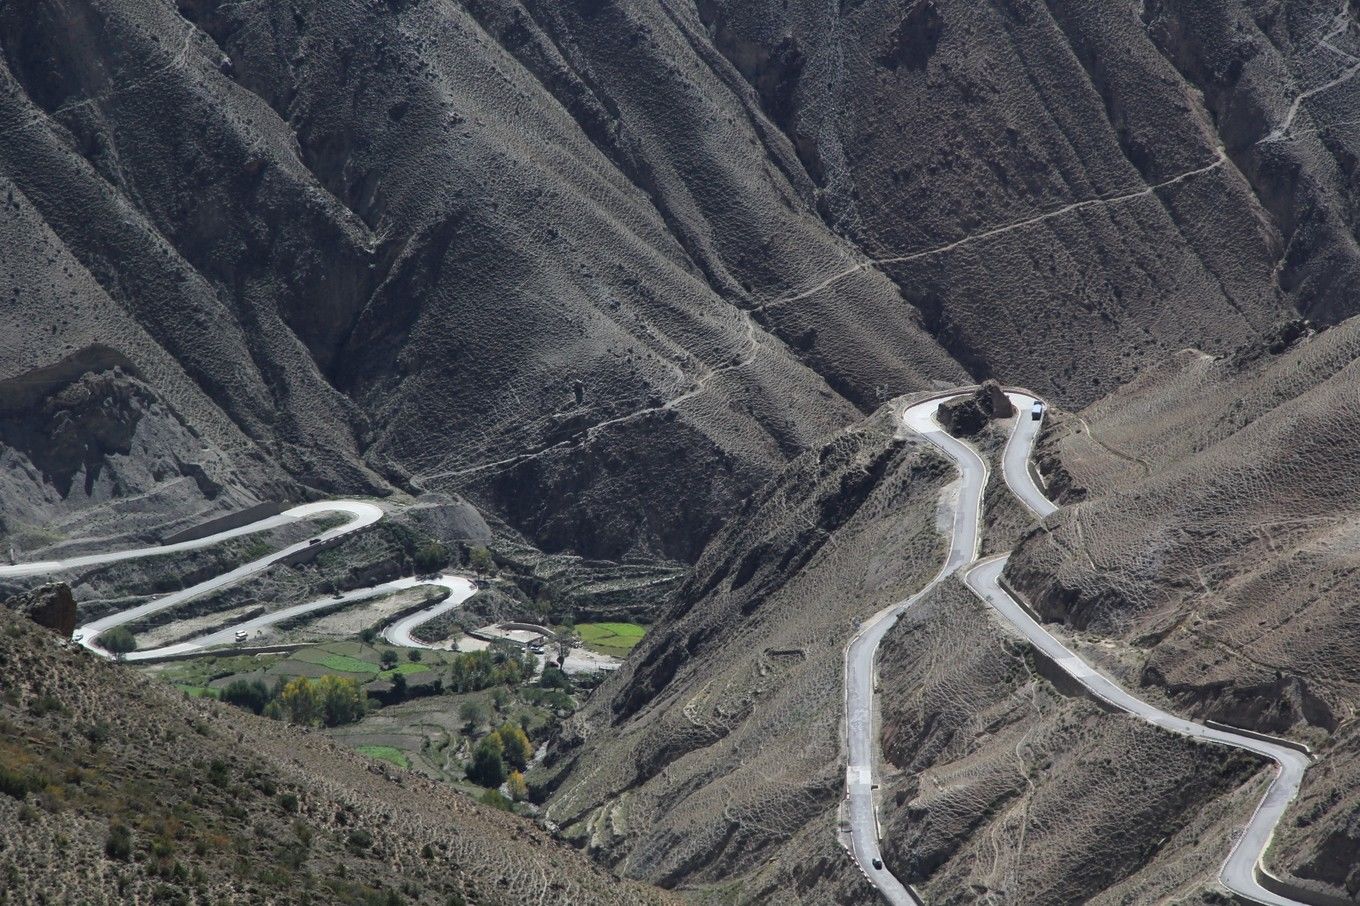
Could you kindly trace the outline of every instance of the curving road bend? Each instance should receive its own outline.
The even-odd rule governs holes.
[[[382,635],[388,643],[401,647],[432,649],[440,646],[428,644],[417,640],[412,634],[415,629],[435,618],[461,605],[476,592],[476,586],[471,580],[456,576],[441,575],[430,579],[406,579],[397,581],[410,583],[409,587],[420,584],[434,584],[449,589],[449,595],[442,601],[396,621],[384,628]]]
[[[966,585],[996,611],[1010,626],[1096,696],[1115,707],[1170,732],[1195,739],[1250,751],[1275,762],[1276,776],[1220,870],[1220,882],[1233,893],[1252,901],[1273,906],[1303,906],[1300,902],[1265,889],[1257,879],[1265,871],[1262,858],[1287,807],[1297,794],[1310,757],[1296,749],[1263,739],[1209,727],[1180,718],[1139,699],[1081,659],[1042,627],[1001,585],[999,580],[1010,555],[1006,554],[986,559],[968,568],[963,577]],[[1008,487],[1042,519],[1057,509],[1038,486],[1030,464],[1030,454],[1041,422],[1029,420],[1027,410],[1036,398],[1018,393],[1008,394],[1021,411],[1003,457],[1003,472]]]
[[[906,428],[940,446],[961,468],[962,478],[954,511],[949,553],[943,566],[929,583],[909,598],[882,611],[865,622],[848,647],[846,658],[847,816],[852,854],[870,881],[893,906],[913,906],[922,902],[886,868],[874,868],[875,861],[882,864],[876,812],[874,772],[877,754],[877,735],[874,730],[874,661],[879,643],[900,616],[947,577],[976,559],[979,547],[982,495],[990,470],[978,454],[969,446],[945,433],[933,415],[942,399],[958,394],[952,391],[906,408],[903,417]]]
[[[1252,751],[1276,762],[1277,775],[1220,869],[1220,881],[1228,890],[1247,900],[1272,906],[1306,906],[1262,887],[1257,878],[1264,873],[1262,857],[1287,806],[1296,796],[1310,757],[1289,746],[1184,720],[1141,700],[1088,664],[1050,634],[999,584],[1009,553],[977,561],[981,498],[989,476],[986,463],[972,446],[945,433],[933,415],[942,397],[931,398],[906,409],[904,425],[943,451],[960,470],[961,489],[955,511],[949,556],[938,575],[918,593],[869,620],[847,649],[847,800],[852,856],[891,904],[920,904],[920,900],[885,868],[874,869],[874,860],[881,860],[873,787],[876,735],[873,728],[873,660],[878,644],[900,614],[946,577],[962,568],[962,580],[1004,621],[1094,695],[1113,706],[1165,730],[1199,740]],[[1058,509],[1041,489],[1029,461],[1042,421],[1030,418],[1031,407],[1040,400],[1028,393],[1007,392],[1019,411],[1002,457],[1003,478],[1011,492],[1042,519]]]
[[[236,642],[236,633],[242,631],[253,634],[280,623],[317,611],[327,610],[405,590],[423,586],[443,587],[449,591],[449,595],[438,603],[407,616],[384,629],[382,636],[392,644],[404,647],[432,648],[437,647],[418,642],[410,634],[411,630],[460,605],[476,591],[472,581],[458,576],[438,575],[429,577],[407,577],[318,599],[278,610],[181,642],[153,649],[142,649],[125,655],[125,660],[134,661],[189,655],[215,647],[231,645]],[[398,624],[404,627],[403,633],[395,637],[390,633]]]
[[[97,641],[100,634],[110,629],[174,607],[206,594],[235,585],[307,547],[358,531],[383,519],[384,511],[373,503],[354,500],[331,500],[304,504],[255,522],[185,542],[12,565],[0,565],[0,577],[37,575],[205,548],[229,540],[328,513],[340,513],[350,517],[344,523],[190,587],[82,625],[76,630],[84,647],[101,656],[111,656]],[[437,604],[403,618],[383,633],[393,644],[411,647],[432,647],[416,642],[410,635],[416,627],[461,604],[476,591],[471,581],[460,576],[441,575],[426,578],[408,577],[288,607],[172,645],[132,652],[124,657],[130,661],[189,654],[234,642],[238,631],[254,632],[305,614],[424,585],[445,587],[450,594]]]
[[[208,547],[227,540],[290,524],[317,515],[334,512],[349,514],[349,521],[317,536],[317,540],[326,540],[352,532],[377,522],[383,517],[382,508],[368,502],[352,500],[335,500],[303,504],[258,521],[193,540],[164,545],[78,556],[59,560],[40,561],[0,566],[0,577],[38,575],[72,569],[171,554]],[[311,541],[304,541],[265,559],[270,563],[308,545]]]

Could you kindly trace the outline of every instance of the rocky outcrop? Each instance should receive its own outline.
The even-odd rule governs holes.
[[[997,381],[988,379],[973,395],[951,399],[939,405],[936,416],[948,432],[956,436],[969,436],[977,434],[990,420],[1008,418],[1014,415],[1015,408]]]
[[[77,608],[70,587],[63,582],[47,584],[12,597],[5,601],[3,606],[24,615],[34,622],[64,637],[68,637],[74,632],[77,621]]]

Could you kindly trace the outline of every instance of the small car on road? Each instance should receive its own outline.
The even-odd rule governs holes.
[[[243,642],[247,640],[248,636],[248,632],[245,630],[239,630],[235,632],[235,638],[236,642]]]
[[[873,868],[876,870],[880,870],[884,867],[881,859],[875,857],[872,861]]]

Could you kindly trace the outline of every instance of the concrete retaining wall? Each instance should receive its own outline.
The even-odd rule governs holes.
[[[278,502],[263,502],[239,511],[224,515],[162,538],[161,544],[171,544],[200,539],[224,531],[244,526],[281,513],[288,505]]]
[[[1329,892],[1321,884],[1295,879],[1282,879],[1264,870],[1259,862],[1255,867],[1254,874],[1257,881],[1261,886],[1272,893],[1314,906],[1357,906],[1360,900],[1339,896]],[[1250,903],[1254,901],[1244,901]]]
[[[1312,753],[1309,747],[1305,744],[1286,738],[1260,732],[1206,718],[1202,723],[1211,728],[1246,736],[1264,742],[1275,744],[1295,750],[1312,758]]]

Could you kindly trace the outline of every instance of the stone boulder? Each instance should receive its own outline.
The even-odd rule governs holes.
[[[973,394],[948,400],[939,405],[936,415],[942,426],[953,436],[971,436],[980,432],[990,420],[1008,418],[1015,414],[1015,408],[997,381],[989,379]]]
[[[12,597],[4,602],[4,606],[25,615],[34,622],[63,636],[69,638],[77,626],[77,609],[71,590],[67,584],[58,582],[44,585]]]

